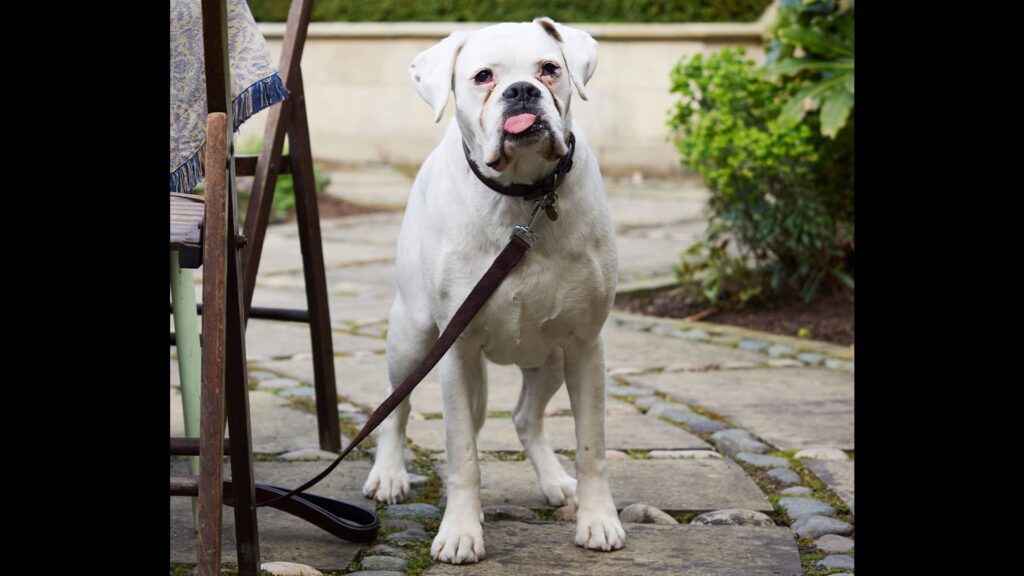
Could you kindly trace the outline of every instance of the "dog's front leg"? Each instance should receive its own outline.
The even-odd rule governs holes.
[[[431,548],[432,557],[441,561],[456,564],[477,562],[485,557],[482,527],[483,514],[480,499],[480,472],[477,454],[476,437],[479,426],[473,419],[473,408],[483,387],[484,372],[482,353],[479,347],[466,344],[460,339],[447,353],[440,362],[444,416],[445,440],[448,460],[447,493],[447,506],[440,526]]]
[[[599,335],[596,340],[565,350],[565,377],[574,416],[577,444],[576,458],[578,507],[575,544],[589,549],[612,550],[621,548],[625,541],[625,535],[609,488],[606,474],[604,425],[605,407],[605,374],[603,340]]]

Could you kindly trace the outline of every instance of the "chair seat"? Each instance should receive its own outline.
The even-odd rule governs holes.
[[[201,233],[205,211],[204,197],[198,195],[170,193],[171,222],[170,245],[171,249],[177,249],[184,245],[193,246],[201,245],[202,237]]]

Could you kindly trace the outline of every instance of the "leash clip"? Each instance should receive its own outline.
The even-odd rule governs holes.
[[[509,238],[518,237],[527,243],[531,247],[538,239],[538,235],[528,227],[516,225],[513,231]]]

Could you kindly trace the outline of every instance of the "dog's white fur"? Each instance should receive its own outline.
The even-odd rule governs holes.
[[[485,360],[520,366],[524,383],[513,417],[523,447],[537,473],[543,493],[553,506],[576,505],[576,544],[590,549],[611,550],[621,548],[626,540],[606,479],[604,457],[605,362],[601,332],[614,298],[617,275],[616,244],[599,169],[581,130],[572,124],[569,107],[573,84],[585,100],[584,88],[596,66],[597,44],[587,33],[542,18],[530,23],[500,24],[472,32],[456,32],[416,57],[409,70],[418,93],[430,104],[438,121],[453,87],[457,109],[441,143],[425,161],[415,181],[399,235],[396,260],[398,290],[390,313],[387,345],[390,391],[397,387],[425,355],[451,317],[506,243],[513,226],[526,223],[534,203],[498,194],[483,185],[470,170],[461,145],[465,141],[482,172],[502,182],[534,182],[552,171],[559,156],[566,152],[565,135],[571,131],[577,139],[573,167],[559,190],[557,223],[540,216],[534,228],[541,237],[440,362],[446,447],[448,456],[447,507],[431,551],[435,559],[458,564],[485,558],[476,438],[485,420],[487,394]],[[410,490],[402,453],[410,405],[407,400],[381,425],[375,462],[362,491],[369,497],[388,503],[401,502]],[[552,136],[529,145],[501,144],[505,87],[524,80],[541,89],[540,119],[548,123]],[[565,380],[575,417],[577,441],[576,480],[567,474],[557,460],[543,429],[543,409]],[[482,68],[493,70],[493,85],[478,85],[473,79]],[[558,76],[542,73],[543,63],[555,63],[560,69]]]

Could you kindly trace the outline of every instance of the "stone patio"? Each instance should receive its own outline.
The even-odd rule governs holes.
[[[555,520],[559,515],[543,498],[530,462],[516,459],[521,448],[510,417],[520,391],[521,375],[515,366],[488,365],[489,417],[480,436],[483,505],[517,506],[532,510],[537,520],[486,522],[486,560],[472,566],[431,565],[425,575],[627,575],[704,574],[713,575],[802,574],[800,551],[786,515],[773,509],[767,496],[782,487],[764,483],[752,467],[730,456],[698,458],[720,449],[712,437],[687,427],[686,411],[696,410],[724,425],[745,430],[763,443],[765,453],[819,446],[854,451],[853,378],[851,371],[809,366],[771,368],[766,352],[736,347],[736,341],[705,322],[691,325],[711,337],[686,334],[653,318],[639,322],[614,312],[604,330],[607,367],[612,376],[606,421],[607,448],[620,451],[607,461],[610,484],[618,509],[637,502],[657,507],[682,521],[679,525],[626,524],[627,547],[612,553],[586,551],[573,545],[573,524]],[[387,376],[384,352],[388,313],[395,288],[393,256],[402,213],[392,212],[326,221],[322,224],[339,394],[367,414],[386,396]],[[250,393],[257,481],[291,487],[316,474],[327,462],[284,460],[283,453],[318,447],[315,416],[289,397],[309,395],[312,372],[309,337],[303,325],[253,320],[247,332],[247,351],[254,388]],[[642,186],[612,179],[606,188],[619,242],[620,287],[632,280],[669,277],[680,251],[703,231],[704,191],[673,181],[649,181]],[[345,571],[365,546],[342,542],[312,526],[274,510],[260,510],[261,561],[299,562],[324,571]],[[413,394],[408,434],[414,445],[434,455],[418,461],[419,483],[438,480],[440,490],[415,491],[412,501],[444,506],[445,463],[439,382],[436,369]],[[259,306],[305,307],[300,254],[293,223],[269,228],[254,301]],[[545,428],[567,472],[573,476],[574,427],[564,386],[550,403]],[[346,461],[313,491],[372,508],[359,491],[371,464],[366,460]],[[173,497],[171,531],[172,563],[191,564],[196,560],[189,499]],[[800,460],[853,511],[853,460]],[[420,528],[404,529],[380,506],[388,528],[380,536],[390,547],[374,554],[422,554],[408,542],[433,538],[436,521],[412,518]],[[353,185],[362,199],[378,179],[390,205],[404,202],[400,174],[370,171],[339,179],[330,192],[345,196],[344,186]],[[688,524],[696,514],[733,508],[771,514],[774,527]],[[176,362],[171,358],[171,434],[184,435]],[[231,510],[225,508],[224,559],[229,566],[235,561]],[[172,471],[185,472],[184,460],[171,460]],[[849,534],[838,518],[833,530]],[[659,402],[670,404],[644,414]]]

